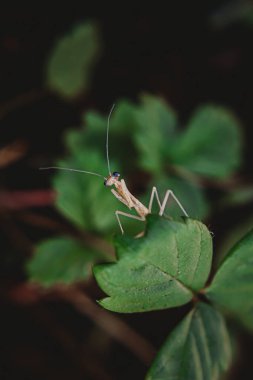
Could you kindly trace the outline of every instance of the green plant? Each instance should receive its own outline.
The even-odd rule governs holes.
[[[250,294],[253,290],[252,254],[253,244],[252,232],[233,248],[221,265],[210,286],[206,286],[212,264],[212,237],[206,226],[198,220],[176,217],[176,209],[172,208],[173,219],[152,215],[148,217],[146,231],[143,237],[118,236],[114,242],[118,261],[94,266],[94,272],[97,282],[108,297],[100,301],[101,306],[112,311],[129,313],[165,309],[193,302],[193,308],[169,336],[150,369],[147,379],[194,378],[212,379],[228,368],[231,361],[231,344],[224,319],[216,304],[233,313],[249,328],[253,328],[251,314],[252,307]],[[177,123],[175,114],[162,99],[147,95],[141,98],[140,106],[125,101],[119,102],[111,121],[110,148],[111,158],[117,157],[122,165],[112,162],[113,167],[123,171],[130,178],[138,171],[147,171],[159,190],[171,187],[191,214],[207,214],[208,204],[202,189],[198,185],[200,179],[207,177],[210,181],[230,176],[240,163],[241,140],[236,119],[228,112],[220,107],[204,106],[196,112],[185,131],[179,132],[176,127]],[[117,227],[113,210],[119,207],[117,201],[98,179],[81,174],[59,172],[54,175],[53,184],[57,194],[56,206],[77,228],[101,235],[108,235]],[[35,255],[28,264],[30,279],[48,286],[58,283],[71,283],[89,278],[91,265],[107,258],[103,253],[88,246],[84,239],[59,237],[40,243]],[[58,162],[60,166],[91,170],[103,174],[107,165],[103,156],[106,118],[90,111],[84,118],[86,128],[68,132],[65,139],[70,154],[66,159]],[[229,142],[229,147],[225,152],[217,141],[225,137]],[[126,162],[124,146],[133,153]],[[131,221],[126,220],[127,228],[131,232]],[[206,127],[205,134],[201,133],[202,125]],[[147,192],[140,199],[147,199]],[[170,171],[174,175],[166,179]]]
[[[160,97],[142,93],[137,104],[124,99],[118,101],[110,123],[110,149],[111,167],[122,174],[143,203],[147,204],[151,188],[155,184],[161,194],[168,188],[173,190],[191,217],[181,218],[174,204],[169,207],[169,217],[159,217],[156,211],[148,216],[144,235],[138,238],[134,237],[144,226],[127,219],[123,222],[127,235],[115,237],[116,261],[106,254],[101,245],[94,244],[94,238],[109,240],[118,227],[114,213],[116,209],[124,209],[98,178],[82,174],[59,171],[53,175],[53,188],[57,194],[56,205],[59,212],[75,227],[77,232],[74,237],[59,236],[41,242],[27,266],[30,279],[48,287],[60,283],[70,284],[90,279],[92,266],[97,283],[107,296],[98,302],[102,307],[114,312],[125,313],[147,312],[177,307],[187,304],[192,308],[165,341],[148,372],[147,379],[217,379],[232,363],[231,338],[223,314],[231,314],[247,328],[252,331],[253,327],[252,309],[253,275],[252,264],[253,234],[252,230],[228,252],[212,279],[210,275],[213,260],[212,235],[200,220],[206,219],[214,208],[252,200],[252,188],[230,189],[230,183],[241,164],[242,140],[239,121],[227,108],[211,104],[202,105],[193,114],[186,126],[182,126],[175,111]],[[76,96],[87,87],[87,78],[82,76],[83,69],[89,77],[89,67],[99,50],[93,29],[86,25],[77,29],[59,45],[50,62],[48,72],[48,83],[50,88],[69,98]],[[64,140],[68,152],[65,158],[56,162],[58,166],[87,170],[107,175],[105,155],[105,136],[107,117],[93,111],[88,111],[83,115],[81,128],[67,132]],[[64,55],[69,53],[69,49],[78,47],[87,36],[91,38],[86,59],[81,55],[76,71],[74,60],[66,72],[75,76],[65,77],[65,70],[57,68],[59,61],[61,67]],[[221,187],[224,194],[215,202],[208,197],[206,188]]]
[[[147,203],[151,187],[155,184],[161,193],[168,188],[173,190],[183,204],[187,204],[188,212],[192,217],[201,218],[207,216],[210,208],[203,187],[206,181],[215,185],[218,180],[220,185],[230,177],[240,165],[241,147],[241,139],[238,120],[224,108],[211,105],[202,106],[194,114],[185,130],[180,131],[175,113],[161,98],[145,94],[141,98],[140,104],[134,104],[127,101],[119,101],[111,118],[110,135],[110,154],[112,162],[111,166],[122,173],[131,183],[131,177],[135,179],[137,173],[141,179],[144,173],[148,173],[149,179],[145,181],[146,192],[138,194],[141,200]],[[113,213],[106,210],[115,210],[118,204],[104,188],[98,180],[88,176],[59,172],[54,177],[54,187],[58,194],[56,205],[60,211],[79,227],[100,233],[109,232],[115,224],[115,217]],[[90,170],[107,175],[105,156],[105,135],[107,118],[93,112],[89,112],[84,115],[84,129],[67,132],[65,140],[69,153],[67,158],[56,163],[61,166]],[[173,204],[170,210],[171,215],[178,215],[178,211]],[[219,141],[226,140],[229,145],[225,151]]]
[[[173,220],[151,216],[148,221],[146,233],[143,238],[138,239],[126,237],[117,238],[115,245],[118,260],[114,263],[95,266],[94,271],[95,276],[100,286],[109,297],[100,301],[101,305],[110,310],[118,312],[140,312],[175,307],[193,301],[193,309],[173,331],[158,354],[147,376],[148,379],[182,379],[191,378],[210,379],[217,378],[220,372],[226,370],[231,362],[231,345],[228,332],[222,315],[215,306],[218,305],[235,316],[247,327],[252,330],[252,307],[253,275],[252,266],[253,230],[234,246],[220,266],[210,285],[205,288],[206,281],[209,275],[212,261],[212,241],[210,233],[202,223],[191,219]],[[212,301],[208,304],[199,300],[204,296],[206,302]]]
[[[170,335],[158,354],[147,375],[147,379],[184,379],[189,378],[212,379],[228,368],[231,362],[231,345],[228,331],[222,315],[216,305],[231,313],[249,329],[253,330],[252,308],[253,276],[252,266],[253,230],[234,246],[223,261],[209,286],[205,287],[210,272],[212,260],[212,237],[205,225],[198,221],[188,218],[173,220],[153,215],[149,215],[145,235],[140,238],[125,236],[117,236],[115,242],[117,261],[105,264],[95,265],[94,272],[97,282],[108,296],[100,301],[101,306],[112,311],[127,313],[165,309],[193,302],[193,308]],[[33,260],[27,265],[31,278],[46,285],[59,282],[69,282],[87,278],[87,263],[92,255],[90,250],[87,254],[83,248],[77,248],[76,244],[66,239],[58,239],[53,242],[42,244]]]
[[[98,29],[95,23],[87,22],[76,26],[71,32],[57,41],[48,60],[46,71],[46,82],[49,89],[65,97],[70,99],[77,96],[81,93],[86,92],[89,88],[91,78],[91,74],[95,63],[100,55],[101,48],[101,44]]]

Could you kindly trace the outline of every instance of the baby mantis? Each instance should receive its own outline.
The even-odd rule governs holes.
[[[92,172],[87,171],[68,168],[58,167],[49,167],[39,168],[44,170],[51,169],[56,169],[65,170],[84,173],[98,176],[104,178],[104,185],[108,187],[115,186],[111,190],[112,194],[121,202],[126,205],[130,209],[135,209],[137,215],[132,214],[117,210],[115,213],[121,231],[124,235],[124,231],[121,223],[120,216],[124,216],[130,218],[142,221],[145,221],[148,214],[151,214],[153,203],[155,196],[159,207],[159,214],[161,217],[164,213],[165,208],[168,201],[169,197],[173,198],[183,213],[184,215],[188,217],[188,215],[184,208],[174,194],[172,190],[168,189],[165,194],[163,201],[161,203],[156,187],[153,186],[149,202],[149,206],[147,207],[131,194],[126,185],[124,179],[119,180],[120,173],[116,172],[111,172],[110,166],[108,140],[109,142],[109,130],[110,118],[113,111],[115,105],[113,105],[110,111],[107,122],[106,141],[106,149],[107,163],[109,175],[106,177],[100,174]]]

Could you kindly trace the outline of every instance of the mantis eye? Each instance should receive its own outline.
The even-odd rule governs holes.
[[[118,172],[113,172],[113,177],[119,177],[120,175],[120,173]]]

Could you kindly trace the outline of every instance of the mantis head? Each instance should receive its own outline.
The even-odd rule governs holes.
[[[116,172],[114,172],[111,174],[105,179],[104,184],[106,186],[111,186],[115,184],[115,182],[117,182],[120,176],[120,173]]]

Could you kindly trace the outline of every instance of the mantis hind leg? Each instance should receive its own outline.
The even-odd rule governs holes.
[[[160,201],[157,189],[158,188],[154,187],[153,186],[148,207],[149,213],[151,213],[154,200],[156,198],[158,204],[160,209],[159,214],[160,216],[165,215],[164,213],[166,205],[170,196],[172,197],[179,207],[183,213],[184,215],[188,217],[188,215],[186,211],[178,199],[174,194],[172,190],[167,190],[164,198],[162,202]]]
[[[155,196],[160,209],[162,208],[158,193],[156,187],[153,187],[152,190],[151,194],[148,208],[149,212],[150,213],[151,213],[154,200],[154,198]]]
[[[161,217],[164,213],[165,208],[169,198],[171,196],[173,199],[177,204],[181,210],[183,212],[184,216],[189,217],[189,216],[184,208],[178,199],[175,195],[172,190],[167,190],[165,194],[165,196],[161,205],[159,214]]]

